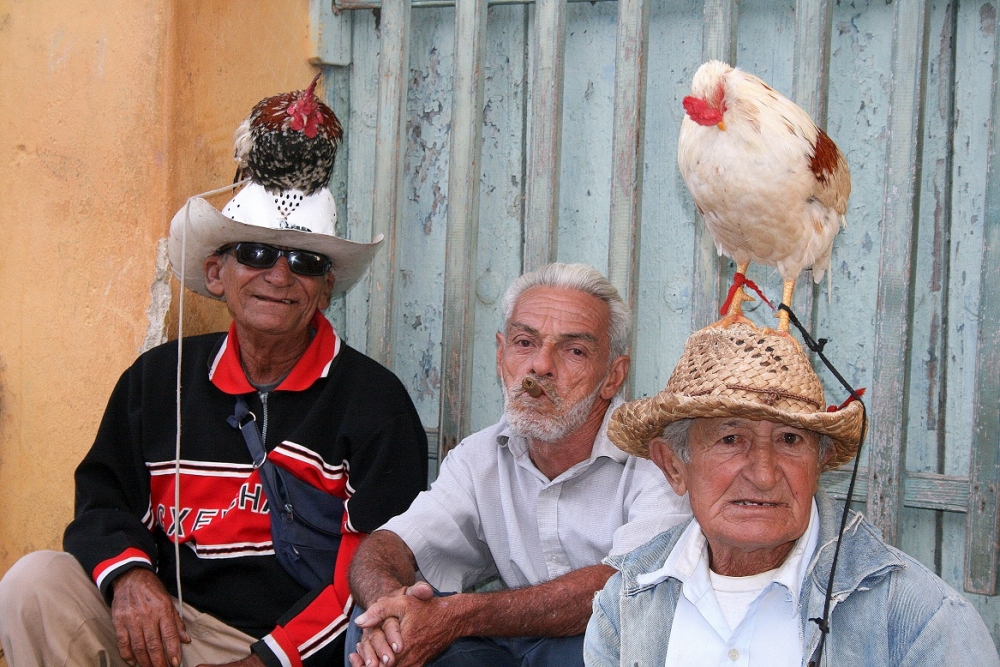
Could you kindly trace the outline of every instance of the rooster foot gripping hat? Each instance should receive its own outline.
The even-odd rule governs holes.
[[[608,436],[621,450],[648,459],[650,440],[660,435],[667,424],[689,418],[738,417],[780,423],[829,436],[834,444],[832,457],[824,466],[824,470],[832,470],[851,460],[857,453],[862,435],[863,409],[859,402],[851,402],[842,408],[828,411],[821,382],[797,342],[791,336],[740,323],[724,328],[710,326],[691,335],[665,389],[654,396],[627,402],[614,412],[608,428]]]
[[[272,96],[260,101],[236,131],[234,138],[238,178],[248,174],[251,180],[220,212],[199,195],[191,198],[172,218],[167,251],[173,271],[186,287],[200,294],[216,298],[206,290],[204,260],[224,245],[243,242],[255,242],[321,253],[331,260],[335,278],[334,293],[344,292],[359,279],[379,247],[383,235],[379,235],[370,243],[352,242],[334,235],[337,218],[335,200],[327,187],[333,167],[335,154],[343,134],[341,125],[331,109],[314,95],[318,74],[307,89]]]

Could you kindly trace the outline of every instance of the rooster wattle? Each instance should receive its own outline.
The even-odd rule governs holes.
[[[678,169],[719,251],[736,261],[739,285],[751,261],[776,267],[784,282],[782,302],[790,306],[795,281],[804,268],[812,267],[814,281],[818,283],[830,266],[833,238],[846,223],[845,214],[851,187],[849,170],[842,152],[806,112],[755,76],[715,60],[704,63],[693,76],[691,95],[683,99],[685,112],[678,143]],[[720,325],[726,325],[743,319],[741,301],[750,299],[739,287]],[[778,331],[788,332],[788,313],[781,310]]]
[[[298,190],[307,196],[328,185],[332,172],[336,153],[343,136],[342,126],[333,111],[313,94],[320,75],[318,73],[307,89],[280,94],[266,98],[257,103],[234,134],[234,156],[238,166],[235,181],[248,177],[274,195],[287,190]]]

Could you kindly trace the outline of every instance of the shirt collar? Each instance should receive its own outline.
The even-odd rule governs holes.
[[[637,585],[641,587],[654,585],[673,577],[692,589],[695,595],[706,592],[710,585],[707,541],[696,518],[692,519],[679,538],[675,546],[661,567],[651,572],[639,574],[636,578]],[[809,562],[818,542],[819,532],[819,519],[815,498],[811,502],[810,518],[806,531],[796,542],[790,554],[778,569],[774,582],[786,587],[792,594],[794,600],[798,599]]]
[[[301,391],[307,389],[319,378],[327,377],[333,360],[341,350],[341,340],[323,314],[317,310],[309,325],[317,332],[306,350],[291,371],[275,389],[277,391]],[[238,336],[234,322],[228,332],[209,368],[209,379],[219,390],[232,395],[248,393],[256,391],[247,378],[240,361]]]

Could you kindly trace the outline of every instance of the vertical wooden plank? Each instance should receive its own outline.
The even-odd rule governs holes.
[[[797,0],[795,15],[795,42],[793,62],[793,100],[807,112],[820,127],[826,128],[827,94],[830,38],[832,11],[830,0]],[[795,291],[791,307],[806,328],[812,330],[814,294],[816,290],[810,272],[803,276],[802,285]],[[832,271],[826,285],[831,285]]]
[[[526,165],[524,159],[527,143],[525,132],[529,74],[528,50],[531,34],[528,17],[531,10],[527,5],[491,6],[487,23],[486,69],[483,76],[485,89],[482,165],[484,183],[480,193],[479,246],[474,286],[476,299],[474,357],[472,381],[472,410],[468,429],[473,432],[495,423],[502,411],[502,398],[497,378],[495,358],[496,347],[495,336],[502,320],[502,294],[522,270],[523,228]]]
[[[720,303],[720,259],[713,239],[700,219],[695,226],[695,253],[691,316],[692,330],[698,330],[717,320]],[[703,60],[720,59],[736,67],[736,39],[738,19],[738,0],[706,0],[704,7],[703,40]]]
[[[889,116],[885,182],[881,230],[882,234],[875,330],[874,386],[880,388],[872,396],[868,506],[868,515],[889,544],[897,544],[905,459],[905,433],[906,371],[910,349],[911,267],[914,225],[918,209],[916,173],[922,90],[922,77],[926,0],[897,0],[894,5],[893,26],[893,51],[889,98],[892,112]]]
[[[393,296],[397,258],[396,229],[404,207],[403,178],[405,163],[405,118],[410,36],[410,19],[411,9],[409,0],[385,0],[381,12],[381,46],[379,56],[378,111],[376,127],[375,162],[375,179],[373,191],[373,230],[383,234],[385,247],[376,254],[373,262],[369,306],[369,355],[391,369],[394,338],[393,316],[395,307]]]
[[[619,0],[618,9],[612,153],[612,170],[609,242],[608,276],[630,308],[633,324],[633,339],[629,347],[634,347],[637,316],[636,311],[641,225],[642,187],[644,171],[645,115],[646,83],[648,62],[649,0]],[[629,375],[628,394],[632,395],[635,373]]]
[[[323,88],[326,102],[342,122],[346,135],[350,135],[350,73],[347,67],[330,66],[324,67]],[[336,202],[337,218],[336,233],[344,238],[360,238],[352,235],[347,229],[348,166],[350,162],[349,141],[342,141],[337,153],[333,172],[329,186]],[[325,313],[339,335],[343,336],[346,328],[346,295],[342,295],[332,300]],[[340,17],[350,25],[351,21],[350,15]],[[362,285],[367,281],[361,280]]]
[[[353,11],[348,13],[353,26],[352,53],[352,66],[348,68],[350,85],[350,109],[346,116],[345,139],[341,148],[349,157],[344,161],[347,169],[345,225],[350,238],[371,239],[375,236],[373,217],[375,157],[375,133],[377,121],[379,43],[373,12]],[[352,347],[367,354],[369,350],[369,299],[371,270],[345,297],[345,322],[342,334]],[[387,252],[384,246],[378,251],[377,256]]]
[[[528,156],[525,213],[524,267],[527,272],[555,260],[557,253],[557,241],[559,210],[559,180],[561,165],[562,106],[563,100],[565,25],[566,0],[538,0],[535,5],[530,109],[528,122],[531,134]]]
[[[989,143],[984,229],[983,260],[979,314],[980,325],[975,364],[974,423],[970,471],[970,491],[967,526],[964,586],[966,591],[989,595],[997,595],[998,547],[1000,543],[998,524],[1000,517],[1000,403],[1000,385],[997,381],[997,372],[1000,367],[1000,163],[1000,134],[997,130],[1000,119],[1000,69],[995,61],[991,85],[992,101],[988,133]],[[994,53],[1000,53],[1000,30],[995,35]]]
[[[915,473],[946,473],[947,450],[950,446],[968,453],[969,437],[950,443],[945,435],[946,395],[945,388],[952,361],[948,354],[949,332],[947,324],[948,290],[950,269],[951,219],[953,183],[951,178],[955,131],[954,103],[955,63],[955,6],[948,0],[932,0],[927,22],[928,42],[925,101],[922,128],[922,150],[919,227],[914,248],[913,302],[908,413],[906,435],[906,487],[911,488]],[[953,543],[942,545],[943,513],[909,509],[903,512],[898,546],[942,575],[944,551],[954,552]],[[967,478],[968,461],[952,474]],[[962,527],[960,543],[964,542],[964,517],[959,517]],[[964,552],[955,557],[964,562]],[[961,578],[952,585],[961,587]]]
[[[455,22],[455,46],[454,93],[451,124],[443,318],[442,403],[440,421],[440,456],[444,456],[468,432],[471,406],[471,379],[473,367],[474,305],[474,272],[477,264],[484,88],[483,74],[486,46],[487,0],[457,0]]]

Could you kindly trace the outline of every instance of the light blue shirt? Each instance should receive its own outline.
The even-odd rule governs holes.
[[[709,665],[745,667],[796,667],[802,663],[802,631],[797,603],[809,560],[815,550],[819,532],[817,506],[813,500],[807,530],[796,542],[788,556],[759,594],[748,606],[744,618],[732,629],[721,608],[711,581],[708,544],[697,520],[693,520],[684,531],[662,567],[636,577],[639,586],[656,585],[671,576],[682,583],[682,592],[675,613],[670,635],[686,639],[670,643],[664,667],[681,667],[695,665]]]

